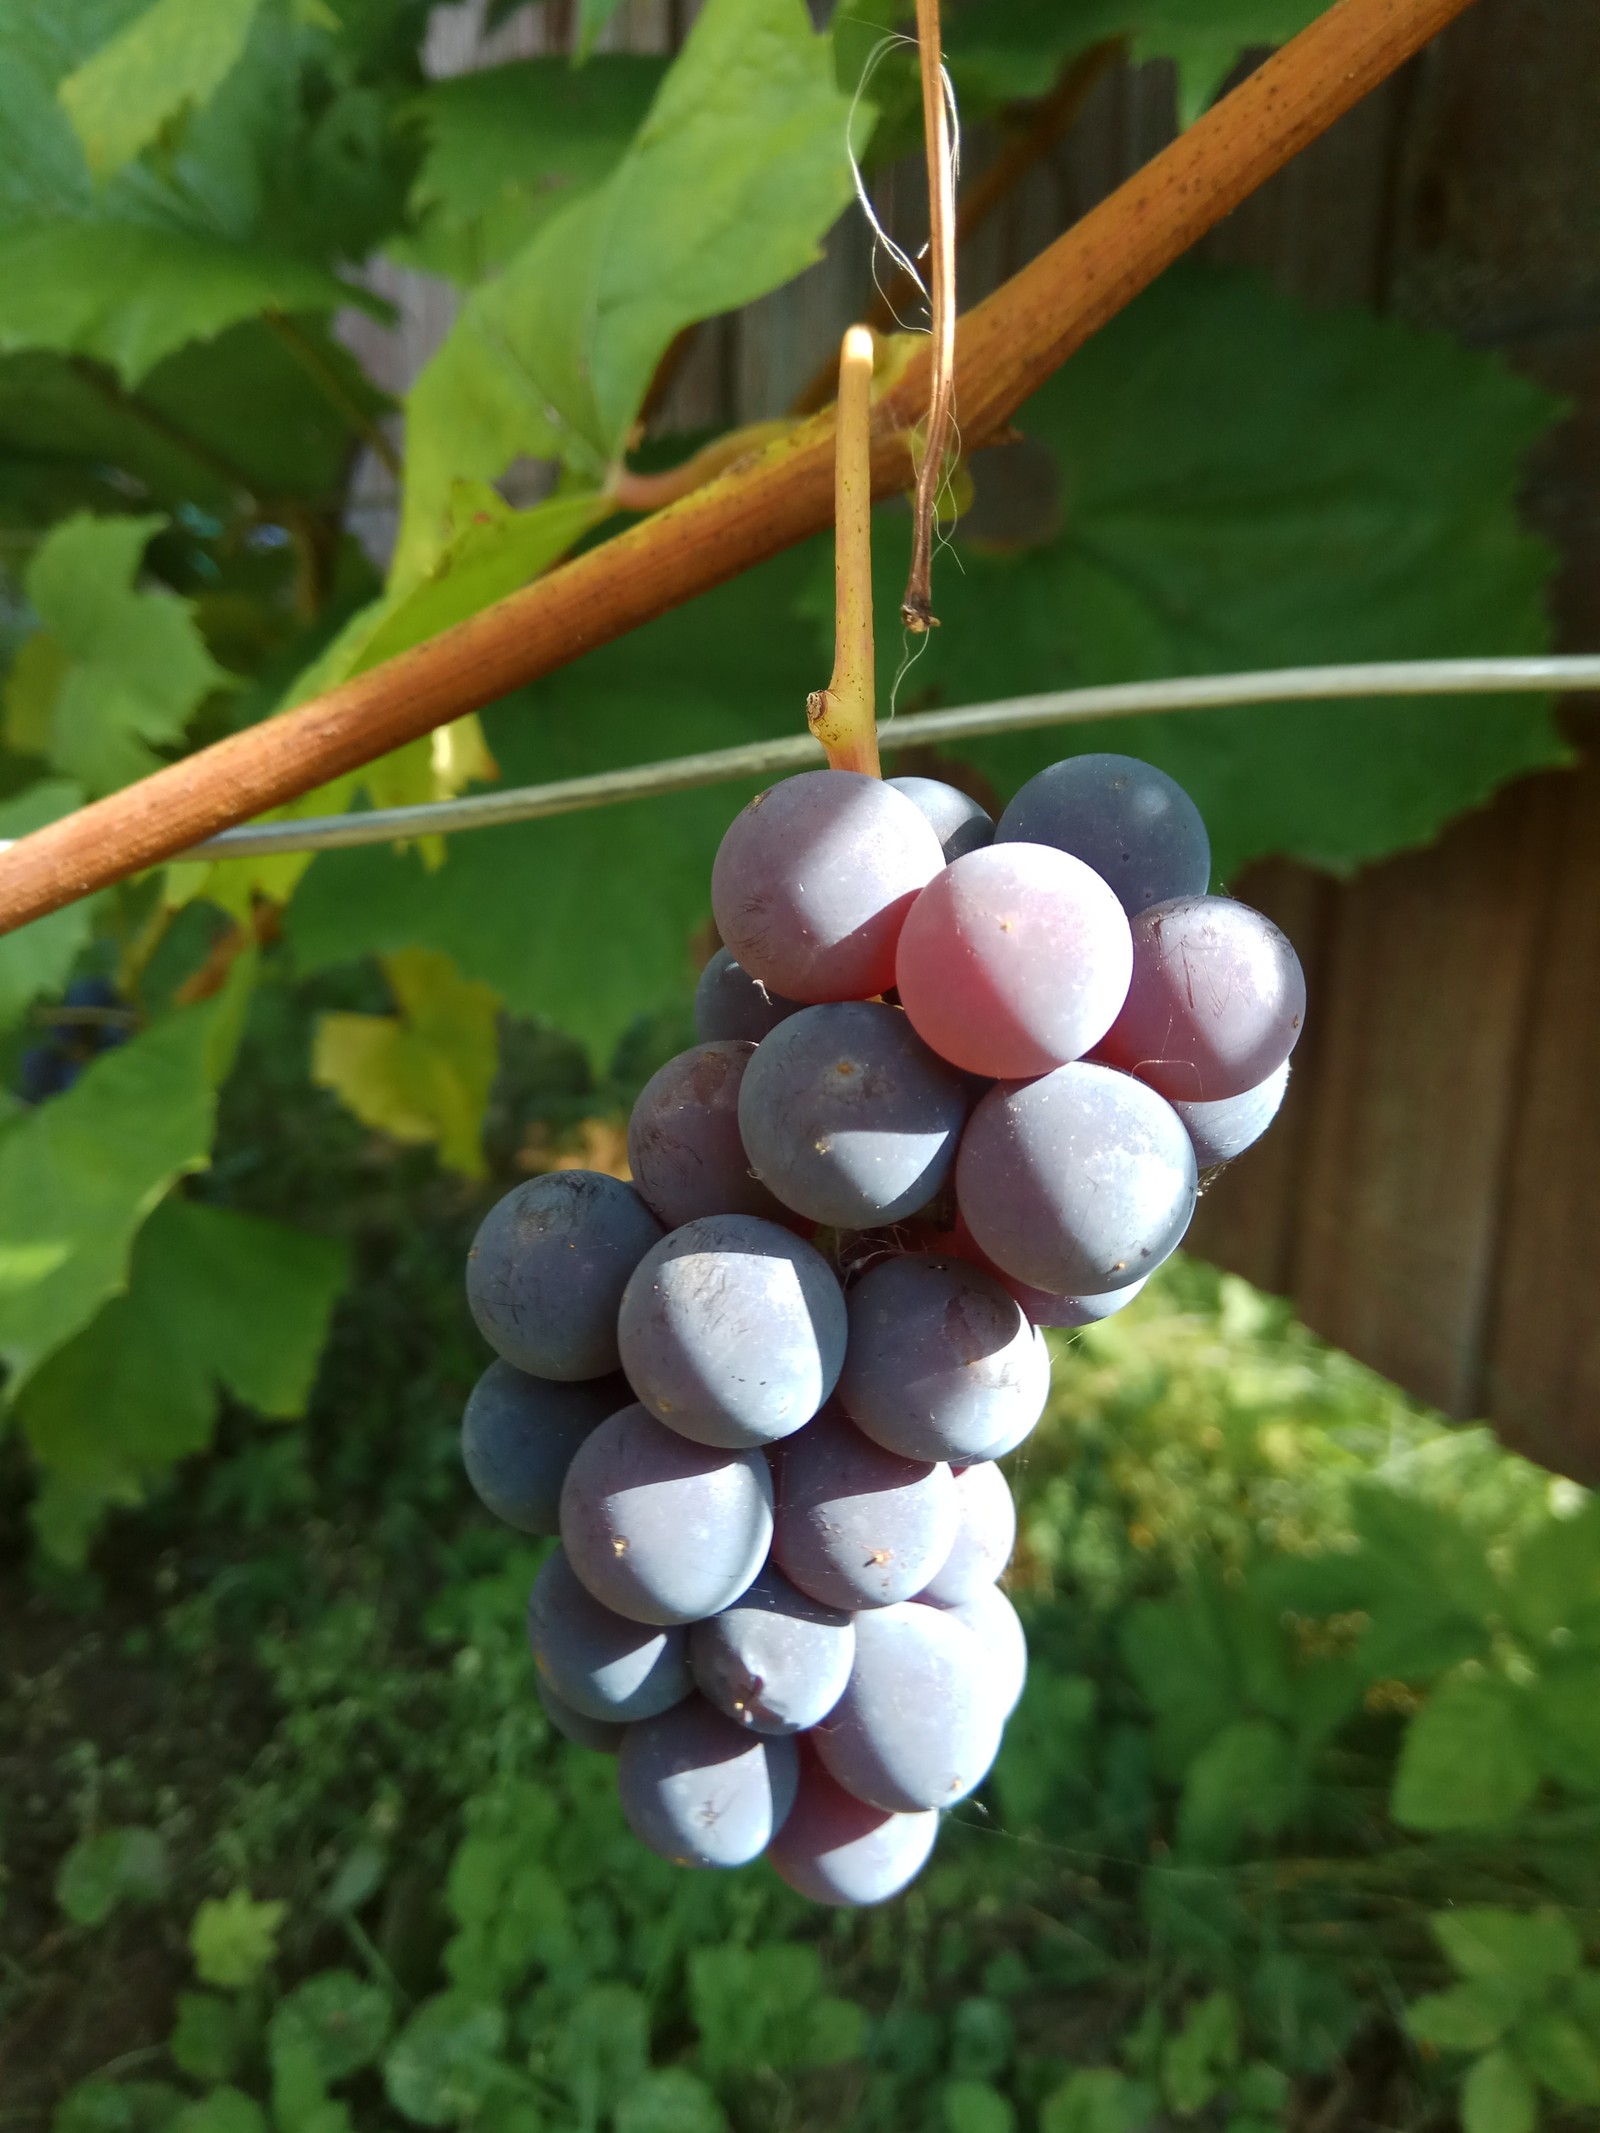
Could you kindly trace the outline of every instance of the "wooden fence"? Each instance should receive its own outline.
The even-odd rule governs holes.
[[[1284,864],[1259,866],[1236,886],[1282,923],[1306,962],[1313,1008],[1283,1120],[1207,1194],[1192,1239],[1198,1249],[1294,1302],[1316,1329],[1454,1417],[1489,1417],[1509,1442],[1557,1469],[1600,1483],[1600,752],[1591,747],[1577,769],[1522,780],[1425,851],[1373,867],[1345,885]],[[1559,546],[1558,640],[1565,649],[1600,649],[1600,7],[1592,0],[1480,0],[1451,31],[1233,216],[1203,247],[1208,257],[1262,267],[1284,289],[1313,302],[1356,302],[1459,334],[1569,397],[1574,413],[1529,472],[1529,518]],[[865,235],[854,217],[841,226],[825,263],[788,290],[702,332],[662,411],[668,427],[756,417],[783,409],[869,292]],[[967,250],[962,275],[968,299],[991,287],[1164,143],[1174,127],[1170,70],[1118,68],[1101,83],[1078,123]],[[449,322],[437,292],[401,278],[386,285],[401,303],[401,328],[375,355],[399,388]],[[445,71],[485,58],[470,5],[435,17],[434,58]],[[617,28],[636,49],[660,48],[681,32],[684,9],[631,0]],[[884,202],[898,229],[915,228],[919,179],[891,172]],[[540,19],[520,17],[499,35],[492,56],[541,48]],[[1600,721],[1572,712],[1574,737],[1594,741]]]

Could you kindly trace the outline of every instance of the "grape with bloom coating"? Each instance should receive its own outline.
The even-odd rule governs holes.
[[[951,864],[916,899],[901,931],[895,966],[899,999],[919,1034],[936,1053],[969,1072],[993,1078],[1034,1077],[1082,1056],[1110,1029],[1126,997],[1134,959],[1128,920],[1108,885],[1083,862],[1044,845],[1008,842],[977,851]]]
[[[696,1695],[658,1717],[629,1728],[620,1750],[618,1774],[622,1809],[635,1835],[653,1851],[678,1863],[731,1869],[750,1862],[764,1851],[792,1808],[799,1776],[794,1741],[750,1734]]]
[[[770,1862],[787,1885],[813,1902],[844,1907],[863,1907],[881,1903],[900,1893],[918,1874],[932,1851],[940,1818],[932,1811],[898,1814],[873,1807],[849,1794],[834,1780],[814,1752],[802,1746],[797,1796],[790,1813],[769,1847]]]
[[[488,1211],[468,1253],[467,1294],[472,1316],[485,1339],[511,1365],[534,1376],[567,1381],[603,1376],[618,1369],[616,1315],[623,1289],[635,1266],[662,1234],[661,1226],[631,1185],[603,1173],[565,1170],[533,1178],[514,1188]]]
[[[850,1336],[838,1390],[839,1402],[861,1430],[887,1449],[910,1459],[962,1461],[988,1457],[988,1447],[1001,1438],[1019,1442],[1042,1413],[1050,1384],[1050,1358],[1044,1343],[1015,1300],[988,1274],[958,1258],[904,1253],[877,1263],[854,1285],[848,1298]]]
[[[999,1579],[1009,1562],[1015,1542],[1017,1526],[1015,1506],[1004,1474],[994,1462],[985,1460],[964,1467],[954,1475],[960,1516],[956,1539],[943,1565],[917,1597],[938,1605],[954,1607],[972,1599]]]
[[[1205,1170],[1230,1161],[1250,1148],[1274,1121],[1285,1096],[1290,1070],[1287,1059],[1265,1080],[1235,1096],[1210,1102],[1174,1102],[1173,1107],[1189,1134],[1200,1169]]]
[[[993,842],[995,822],[980,804],[958,788],[944,782],[906,774],[886,780],[892,788],[904,794],[918,808],[938,836],[947,864]]]
[[[968,1599],[954,1604],[927,1597],[920,1603],[934,1606],[965,1626],[976,1637],[983,1652],[986,1676],[1006,1718],[1021,1700],[1027,1672],[1027,1649],[1024,1631],[1012,1603],[996,1584],[979,1587]]]
[[[764,1040],[745,1071],[739,1095],[739,1125],[756,1176],[787,1206],[816,1222],[858,1229],[896,1221],[920,1209],[936,1194],[948,1174],[970,1099],[960,1076],[926,1047],[900,1009],[878,1003],[846,1002],[814,1006],[791,1018]]]
[[[856,1653],[849,1684],[831,1715],[811,1735],[824,1766],[844,1789],[873,1806],[902,1813],[950,1806],[971,1793],[987,1773],[999,1748],[1003,1712],[980,1640],[953,1613],[911,1601],[865,1613],[857,1618]]]
[[[996,842],[1024,841],[1049,845],[1081,859],[1108,883],[1130,917],[1153,903],[1179,896],[1203,894],[1210,881],[1210,846],[1205,824],[1193,801],[1175,781],[1153,765],[1119,754],[1097,753],[1067,758],[1040,772],[1020,789],[1003,813],[996,831]]]
[[[881,1607],[909,1598],[922,1589],[948,1555],[957,1531],[958,1510],[953,1478],[947,1465],[906,1460],[871,1442],[831,1405],[800,1433],[772,1449],[776,1499],[773,1557],[786,1576],[810,1597],[847,1611]]]
[[[645,1085],[633,1107],[628,1128],[628,1161],[636,1190],[669,1231],[700,1217],[742,1214],[783,1222],[787,1212],[753,1174],[739,1131],[739,1092],[756,1047],[748,1042],[722,1041],[699,1044],[668,1061]]]
[[[536,1671],[535,1691],[544,1714],[555,1731],[574,1744],[595,1752],[616,1754],[628,1729],[627,1724],[590,1718],[559,1697]]]
[[[978,1105],[963,1137],[957,1165],[957,1194],[962,1216],[977,1244],[996,1266],[1029,1285],[1057,1295],[1099,1295],[1131,1284],[1154,1270],[1178,1244],[1193,1214],[1198,1176],[1189,1137],[1169,1104],[1147,1086],[1105,1066],[1076,1062],[1029,1083],[997,1085]]]
[[[1141,1294],[1148,1277],[1143,1277],[1121,1289],[1099,1294],[1058,1295],[1032,1286],[999,1269],[977,1243],[963,1219],[958,1217],[954,1230],[943,1241],[949,1250],[981,1267],[1009,1293],[1035,1328],[1081,1329],[1118,1313]],[[984,1454],[991,1459],[1002,1457],[1021,1441],[1021,1435],[1001,1441]]]
[[[855,1646],[851,1615],[808,1598],[771,1564],[729,1609],[694,1626],[689,1633],[690,1664],[701,1693],[723,1713],[754,1732],[777,1735],[800,1732],[820,1721],[833,1708],[848,1679]]]
[[[608,1419],[585,1441],[570,1466],[560,1500],[562,1545],[579,1579],[602,1604],[636,1622],[667,1625],[693,1622],[727,1607],[748,1587],[762,1566],[772,1535],[772,1487],[766,1463],[757,1451],[717,1451],[689,1442],[635,1404]]]
[[[718,930],[737,963],[774,993],[805,1002],[871,998],[892,987],[897,937],[913,898],[945,864],[938,837],[912,802],[877,778],[850,771],[822,770],[793,776],[762,793],[736,817],[723,838],[712,870],[712,904]]]
[[[602,1605],[578,1579],[563,1550],[557,1548],[545,1562],[533,1586],[528,1607],[528,1632],[540,1682],[565,1704],[589,1720],[618,1723],[654,1716],[691,1693],[685,1634],[681,1628],[642,1625]]]
[[[523,1533],[552,1536],[558,1531],[560,1490],[572,1456],[591,1431],[610,1414],[631,1403],[632,1393],[622,1375],[568,1382],[532,1377],[497,1358],[481,1376],[469,1397],[462,1424],[462,1456],[468,1479],[482,1502],[497,1517]]]
[[[697,1443],[735,1449],[771,1442],[803,1427],[833,1389],[844,1356],[847,1322],[845,1301],[829,1265],[813,1247],[778,1225],[748,1216],[705,1217],[677,1229],[644,1257],[624,1292],[619,1318],[620,1349],[626,1373],[641,1401],[660,1422]]]
[[[744,970],[726,948],[719,948],[703,969],[694,995],[693,1016],[696,1035],[701,1042],[732,1040],[757,1043],[786,1016],[796,1012],[801,1003],[770,993],[764,984]]]
[[[1133,926],[1134,970],[1125,1005],[1097,1049],[1096,1057],[1133,1074],[1172,1101],[1211,1103],[1253,1090],[1289,1057],[1303,1026],[1307,998],[1301,965],[1287,937],[1261,913],[1226,897],[1196,897],[1161,903],[1141,913]]]

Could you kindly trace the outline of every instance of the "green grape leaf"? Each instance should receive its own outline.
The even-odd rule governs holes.
[[[75,1085],[0,1133],[0,1357],[11,1371],[7,1394],[14,1399],[43,1360],[87,1324],[106,1300],[125,1286],[134,1235],[177,1177],[206,1166],[214,1123],[217,1085],[227,1070],[253,972],[243,957],[216,999],[183,1011],[91,1061]]]
[[[1087,344],[1018,415],[1030,467],[1047,445],[1057,468],[1054,505],[1033,512],[1025,541],[1011,542],[1006,518],[984,520],[986,460],[1004,482],[1004,455],[974,460],[977,503],[954,560],[935,567],[934,604],[943,626],[925,639],[901,693],[953,704],[1107,682],[1329,661],[1543,651],[1550,552],[1519,525],[1517,502],[1523,456],[1556,416],[1558,404],[1487,357],[1365,313],[1305,308],[1252,275],[1191,265],[1174,270]],[[1119,719],[959,745],[1006,792],[1066,751],[1115,750],[1155,761],[1188,788],[1207,819],[1219,880],[1259,855],[1283,853],[1338,872],[1432,838],[1446,821],[1518,773],[1567,758],[1544,701],[1489,698],[1258,707]],[[895,644],[909,533],[904,515],[876,513],[879,644]],[[831,565],[819,567],[810,599],[821,661],[832,636]]]
[[[1518,1630],[1538,1644],[1563,1634],[1600,1644],[1600,1498],[1590,1498],[1573,1516],[1545,1520],[1519,1543],[1508,1583],[1507,1608]]]
[[[1506,1823],[1531,1801],[1538,1784],[1538,1765],[1527,1739],[1525,1707],[1516,1691],[1496,1680],[1448,1680],[1407,1726],[1392,1790],[1391,1813],[1404,1828],[1433,1831],[1494,1827]]]
[[[86,898],[67,905],[52,914],[0,937],[0,1029],[17,1021],[39,995],[60,993],[78,956],[89,941],[97,899]],[[83,802],[83,788],[63,780],[44,780],[0,804],[0,839],[17,839],[65,815]]]
[[[395,1017],[332,1012],[318,1019],[311,1074],[317,1085],[333,1090],[362,1122],[408,1144],[438,1143],[441,1161],[469,1178],[485,1173],[479,1134],[498,1060],[498,996],[486,985],[460,977],[447,957],[431,949],[401,949],[384,959],[384,969],[400,1011]]]
[[[1462,2133],[1532,2133],[1538,2121],[1538,2102],[1534,2085],[1510,2052],[1500,2047],[1482,2057],[1470,2069],[1463,2085],[1461,2108]]]
[[[1576,1790],[1590,1794],[1600,1790],[1600,1656],[1560,1654],[1549,1659],[1528,1691],[1529,1736],[1546,1772]]]
[[[1076,2069],[1044,2102],[1039,2115],[1040,2133],[1138,2133],[1149,2121],[1158,2102],[1151,2087],[1112,2068]]]
[[[808,2056],[815,2039],[810,2027],[816,2010],[828,2004],[821,1991],[821,1970],[818,1949],[808,1944],[778,1944],[753,1948],[709,1948],[696,1951],[690,1958],[690,2005],[700,2037],[700,2063],[715,2078],[763,2067],[784,2071],[822,2062]],[[858,2049],[862,2032],[851,2023],[852,2036],[841,2032],[827,2043],[830,2054],[839,2044]]]
[[[1549,1907],[1527,1914],[1489,1906],[1464,1906],[1430,1915],[1429,1927],[1454,1968],[1465,1978],[1488,1983],[1507,1981],[1525,2000],[1537,1994],[1549,1980],[1575,1976],[1582,1962],[1582,1944],[1572,1924],[1561,1912]]]
[[[167,2047],[175,2065],[197,2082],[226,2083],[236,2071],[246,2040],[238,2006],[232,2001],[210,1992],[181,1992],[177,1998],[177,2020]]]
[[[1540,2085],[1561,2100],[1576,2104],[1600,2104],[1600,2049],[1568,2014],[1552,2007],[1535,2008],[1518,2024],[1512,2041],[1521,2064],[1536,2071]]]
[[[240,58],[260,0],[156,0],[61,83],[59,94],[82,143],[90,169],[102,177],[120,168],[148,145],[185,107],[206,102]]]
[[[446,2126],[472,2117],[482,2107],[502,2071],[499,2055],[508,2034],[505,2009],[479,2002],[458,1991],[446,1991],[424,2002],[412,2015],[389,2050],[384,2065],[385,2086],[391,2102],[409,2120],[427,2126]]]
[[[607,54],[578,71],[560,58],[537,58],[474,71],[430,84],[413,108],[428,148],[409,200],[419,227],[389,249],[400,259],[469,285],[503,266],[549,215],[606,178],[634,135],[666,70],[664,60],[644,55]]]
[[[1267,1719],[1242,1719],[1221,1729],[1189,1766],[1179,1807],[1178,1840],[1182,1855],[1200,1861],[1222,1861],[1236,1857],[1248,1838],[1271,1839],[1288,1823],[1304,1801],[1304,1776],[1290,1740],[1281,1727]]]
[[[1502,1591],[1486,1560],[1481,1540],[1448,1510],[1378,1482],[1363,1482],[1352,1491],[1352,1517],[1362,1548],[1353,1565],[1364,1589],[1359,1603],[1371,1618],[1359,1656],[1369,1678],[1425,1679],[1485,1649],[1489,1623],[1502,1604]]]
[[[940,2094],[940,2117],[944,2133],[1015,2133],[1017,2122],[1015,2107],[1003,2093],[988,2083],[969,2079],[955,2079],[945,2083]]]
[[[61,1505],[40,1531],[57,1554],[80,1556],[91,1504],[136,1496],[143,1476],[203,1448],[212,1438],[221,1388],[265,1414],[283,1419],[303,1413],[335,1301],[344,1283],[345,1259],[340,1246],[280,1225],[171,1195],[146,1222],[133,1243],[126,1293],[112,1297],[89,1324],[44,1361],[17,1398],[20,1420],[36,1457],[76,1498],[70,1529]]]
[[[669,2067],[647,2073],[619,2102],[613,2119],[614,2133],[728,2133],[728,2120],[712,2088],[685,2067]]]
[[[1407,2027],[1418,2041],[1444,2051],[1477,2053],[1497,2043],[1505,2033],[1514,2012],[1502,1994],[1473,1983],[1463,1983],[1438,1993],[1426,1995],[1410,2005],[1406,2012]]]
[[[238,1887],[221,1899],[205,1899],[198,1908],[190,1928],[189,1943],[197,1974],[204,1983],[231,1990],[249,1986],[266,1970],[275,1956],[279,1931],[289,1908],[282,1900],[255,1901],[246,1888]]]
[[[330,313],[351,302],[357,292],[316,264],[196,232],[122,224],[43,220],[0,224],[0,353],[45,349],[96,359],[134,386],[159,362],[189,341],[209,339],[240,321],[266,311]]]
[[[344,1969],[317,1974],[297,1986],[274,2010],[268,2028],[268,2044],[274,2054],[295,2050],[306,2053],[321,2083],[329,2084],[346,2078],[379,2059],[391,2030],[391,2010],[384,1992]]]
[[[211,660],[187,604],[171,593],[135,589],[134,582],[145,547],[166,521],[160,517],[104,518],[76,515],[55,526],[34,556],[24,579],[28,596],[44,627],[23,649],[34,657],[18,664],[6,695],[6,736],[13,748],[42,756],[95,795],[114,790],[159,766],[152,744],[174,743],[207,693],[231,679]]]
[[[845,103],[835,86],[828,40],[813,33],[803,0],[708,0],[621,162],[606,183],[549,220],[496,279],[471,295],[443,347],[421,373],[408,400],[408,457],[399,551],[403,571],[426,559],[453,479],[494,479],[520,454],[564,457],[596,475],[622,450],[657,363],[675,334],[691,322],[735,308],[780,285],[818,257],[819,241],[850,195]]]
[[[79,1840],[66,1854],[56,1875],[56,1899],[69,1919],[79,1926],[97,1926],[119,1905],[154,1903],[165,1894],[171,1876],[166,1848],[157,1832],[144,1827],[109,1829]]]
[[[564,2014],[553,2047],[553,2064],[582,2125],[595,2125],[611,2114],[622,2097],[634,2090],[650,2068],[650,2007],[642,1995],[629,1986],[608,1981],[591,1987]]]

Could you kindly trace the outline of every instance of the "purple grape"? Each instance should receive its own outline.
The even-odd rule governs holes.
[[[472,1316],[485,1339],[508,1363],[532,1376],[568,1381],[604,1376],[619,1368],[615,1318],[628,1277],[663,1230],[632,1186],[600,1173],[567,1170],[530,1179],[503,1197],[485,1216],[468,1254],[467,1293]]]
[[[817,1250],[778,1225],[746,1215],[696,1220],[674,1231],[642,1259],[623,1295],[619,1321],[620,1350],[629,1380],[646,1409],[680,1436],[723,1449],[742,1449],[776,1440],[805,1425],[832,1391],[843,1359],[847,1327],[846,1306],[836,1278]]]
[[[1286,1092],[1290,1069],[1287,1059],[1265,1080],[1238,1095],[1209,1102],[1174,1102],[1173,1107],[1189,1134],[1200,1170],[1207,1170],[1240,1156],[1264,1134],[1278,1113]]]
[[[746,1042],[724,1041],[701,1044],[669,1061],[648,1082],[634,1105],[628,1128],[628,1158],[636,1190],[669,1231],[702,1216],[745,1214],[783,1222],[787,1211],[754,1176],[740,1136],[738,1108],[741,1083],[756,1046]]]
[[[1210,1103],[1251,1092],[1288,1058],[1302,1030],[1306,1004],[1304,977],[1294,949],[1280,929],[1248,906],[1221,897],[1195,897],[1160,903],[1141,913],[1134,926],[1134,970],[1125,1004],[1095,1056],[1136,1076],[1170,1100]]]
[[[574,1457],[563,1486],[560,1517],[562,1544],[577,1576],[598,1601],[632,1621],[657,1624],[688,1623],[719,1612],[739,1597],[760,1570],[773,1534],[772,1484],[760,1453],[712,1450],[690,1442],[635,1404],[608,1418],[587,1438]]]
[[[849,1296],[849,1338],[838,1390],[839,1402],[863,1432],[888,1450],[910,1459],[959,1461],[988,1457],[988,1447],[1003,1437],[1019,1442],[1042,1413],[1050,1385],[1050,1358],[1043,1340],[999,1282],[961,1259],[908,1254],[879,1262],[856,1283]]]
[[[809,1599],[770,1564],[732,1607],[694,1626],[689,1633],[690,1664],[700,1691],[712,1704],[743,1727],[762,1734],[780,1735],[804,1731],[827,1715],[846,1686],[854,1653],[854,1631],[850,1614]]]
[[[485,1506],[508,1525],[528,1534],[553,1535],[558,1531],[560,1489],[572,1457],[589,1433],[610,1414],[631,1403],[632,1392],[622,1375],[566,1383],[532,1377],[497,1358],[480,1377],[469,1398],[462,1423],[462,1456],[468,1479]]]
[[[996,843],[1023,842],[1050,845],[1085,862],[1110,885],[1130,917],[1156,902],[1205,892],[1210,878],[1210,847],[1205,825],[1195,804],[1174,780],[1152,765],[1118,754],[1087,754],[1057,762],[1028,781],[1006,806],[996,830]]]
[[[892,788],[906,795],[924,816],[940,840],[946,864],[992,842],[995,834],[995,822],[976,800],[948,783],[907,774],[886,780]]]
[[[939,1817],[932,1811],[898,1814],[874,1808],[840,1787],[814,1753],[801,1749],[798,1792],[790,1813],[769,1847],[768,1857],[781,1878],[795,1891],[813,1902],[846,1907],[874,1906],[900,1893],[919,1874],[936,1841]]]
[[[547,1719],[556,1732],[580,1747],[601,1753],[616,1754],[629,1727],[625,1724],[590,1718],[563,1700],[536,1674],[535,1681],[536,1694]]]
[[[578,1579],[564,1551],[558,1548],[545,1561],[533,1586],[528,1608],[528,1630],[540,1684],[586,1719],[617,1723],[652,1717],[688,1696],[692,1687],[683,1629],[642,1625],[602,1605]]]
[[[970,1101],[960,1076],[923,1044],[900,1009],[876,1003],[843,1002],[810,1007],[786,1021],[758,1047],[744,1074],[739,1096],[739,1125],[753,1170],[784,1204],[813,1221],[861,1229],[899,1220],[927,1204],[947,1177]]]
[[[790,1014],[795,1013],[801,1003],[769,993],[766,987],[742,968],[726,948],[719,948],[702,971],[694,996],[693,1013],[696,1036],[703,1042],[732,1040],[757,1043]]]
[[[958,1523],[957,1497],[948,1465],[903,1459],[867,1439],[837,1410],[831,1407],[770,1454],[777,1482],[773,1558],[788,1578],[810,1597],[846,1611],[879,1608],[911,1597],[925,1585],[950,1553]]]
[[[1082,1056],[1109,1031],[1127,995],[1134,956],[1127,918],[1109,886],[1083,862],[1042,844],[1006,843],[972,853],[947,868],[919,896],[905,921],[897,950],[896,979],[900,1001],[919,1034],[939,1055],[970,1072],[998,1079],[1036,1076]]]
[[[619,1755],[619,1789],[623,1811],[635,1835],[650,1849],[679,1864],[730,1869],[750,1862],[765,1850],[793,1805],[799,1776],[794,1741],[752,1735],[697,1696],[654,1718],[629,1728]]]
[[[960,1518],[956,1539],[945,1562],[917,1597],[934,1604],[953,1607],[968,1601],[998,1580],[1009,1562],[1015,1542],[1017,1526],[1015,1505],[1005,1477],[994,1462],[985,1460],[966,1466],[954,1475]]]
[[[1128,1286],[1154,1270],[1179,1243],[1193,1214],[1198,1176],[1189,1138],[1169,1104],[1143,1084],[1104,1066],[1077,1062],[1026,1084],[1000,1084],[978,1103],[964,1135],[957,1165],[957,1194],[962,1216],[981,1251],[1008,1275],[1054,1295],[1091,1296]]]
[[[1027,1648],[1024,1630],[1012,1604],[996,1583],[978,1588],[967,1600],[952,1604],[923,1595],[920,1604],[932,1605],[966,1627],[977,1640],[983,1652],[984,1671],[1004,1717],[1009,1717],[1022,1696],[1027,1672]]]
[[[1008,1280],[1005,1284],[1034,1325],[1039,1328],[1078,1329],[1100,1322],[1120,1312],[1142,1292],[1149,1277],[1145,1276],[1121,1289],[1106,1293],[1074,1296],[1050,1294],[1024,1283]],[[989,1457],[996,1457],[1002,1454],[991,1451]]]
[[[723,838],[712,869],[712,900],[717,929],[738,963],[772,992],[804,1002],[864,999],[880,994],[894,984],[895,943],[911,901],[944,864],[938,837],[914,804],[879,779],[854,772],[824,770],[800,774],[768,789],[738,814]]]
[[[989,1770],[1000,1742],[1004,1711],[989,1677],[987,1656],[976,1635],[949,1612],[910,1601],[861,1614],[856,1621],[856,1653],[849,1684],[831,1715],[811,1734],[819,1756],[843,1789],[871,1805],[898,1812],[950,1807],[973,1791]]]

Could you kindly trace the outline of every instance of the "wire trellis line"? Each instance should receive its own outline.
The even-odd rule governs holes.
[[[1535,655],[1324,665],[1116,684],[1031,695],[899,717],[879,730],[884,754],[935,743],[1107,718],[1223,707],[1394,696],[1600,692],[1600,655]],[[540,819],[739,780],[824,767],[823,749],[806,733],[636,767],[446,801],[272,822],[230,829],[187,850],[182,860],[239,858],[359,847]]]

